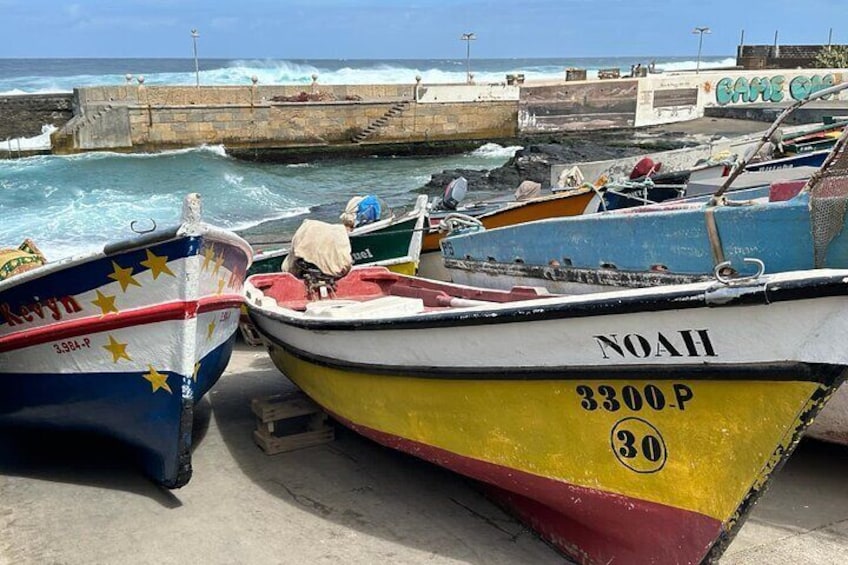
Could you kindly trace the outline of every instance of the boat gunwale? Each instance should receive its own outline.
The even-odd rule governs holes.
[[[97,260],[152,247],[156,245],[192,238],[210,239],[231,245],[241,250],[247,258],[246,271],[250,266],[254,255],[249,243],[233,232],[204,223],[193,225],[182,224],[132,238],[104,245],[102,249],[65,257],[0,281],[0,294],[12,288],[64,270],[68,268],[80,266]]]
[[[812,275],[803,277],[780,274],[771,275],[744,285],[724,285],[720,283],[703,282],[686,285],[653,287],[601,292],[578,295],[552,295],[532,299],[478,306],[461,307],[412,314],[371,318],[311,318],[298,311],[279,306],[270,308],[256,304],[254,292],[262,293],[250,283],[250,276],[245,283],[247,309],[251,318],[260,315],[293,327],[312,330],[372,330],[423,329],[447,327],[461,327],[521,322],[579,318],[700,308],[764,305],[778,302],[844,296],[848,295],[848,270],[819,270],[806,271]],[[462,287],[445,282],[446,287]]]

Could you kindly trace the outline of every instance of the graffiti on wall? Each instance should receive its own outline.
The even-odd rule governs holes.
[[[732,78],[728,77],[722,78],[716,85],[716,102],[720,105],[742,102],[780,102],[784,100],[802,100],[814,92],[832,86],[837,83],[834,74],[808,76],[804,75],[796,76],[787,82],[787,78],[783,75],[779,75],[749,78],[745,77]]]

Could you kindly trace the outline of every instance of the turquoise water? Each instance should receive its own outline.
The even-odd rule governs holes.
[[[289,218],[295,223],[317,208],[324,219],[335,219],[351,196],[368,193],[378,194],[392,207],[403,208],[415,201],[413,191],[427,183],[432,173],[455,168],[488,169],[501,166],[516,149],[490,145],[471,153],[449,157],[427,158],[369,158],[286,165],[246,163],[227,157],[219,146],[151,155],[91,154],[69,157],[39,157],[0,161],[0,247],[16,246],[25,237],[31,237],[50,260],[97,249],[107,242],[131,236],[130,223],[137,220],[141,226],[148,226],[151,220],[162,226],[178,223],[183,195],[196,191],[202,195],[205,221],[239,231],[272,219]]]

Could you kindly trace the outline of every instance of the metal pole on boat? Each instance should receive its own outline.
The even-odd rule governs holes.
[[[467,33],[463,33],[461,36],[461,40],[466,42],[467,49],[466,58],[467,75],[466,82],[471,83],[470,55],[470,42],[476,39],[476,35],[472,32]]]
[[[695,34],[699,34],[699,43],[697,59],[696,66],[696,74],[700,73],[699,72],[701,55],[702,50],[703,36],[705,33],[710,35],[711,31],[709,27],[695,27],[692,33]]]
[[[196,29],[191,29],[191,35],[193,42],[193,47],[195,67],[196,81],[196,87],[200,88],[199,87],[199,70],[197,50],[197,38],[200,36]]]

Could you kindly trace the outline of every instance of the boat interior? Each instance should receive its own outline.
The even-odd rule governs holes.
[[[329,310],[337,311],[344,308],[346,315],[351,314],[389,310],[395,313],[410,313],[522,301],[554,296],[541,287],[517,286],[508,291],[468,287],[396,274],[383,267],[363,267],[353,269],[348,275],[336,281],[334,290],[328,290],[325,297],[319,297],[320,292],[311,292],[306,282],[289,273],[280,273],[251,276],[249,282],[277,307],[319,315],[327,315]],[[367,303],[368,306],[348,307]]]

